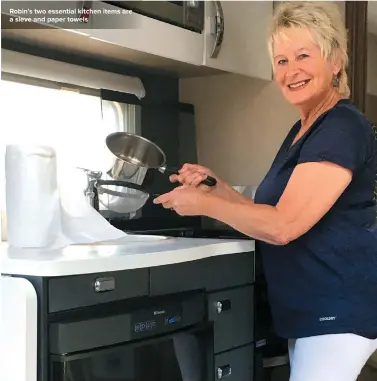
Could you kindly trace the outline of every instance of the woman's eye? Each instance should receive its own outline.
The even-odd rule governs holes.
[[[278,65],[282,65],[286,63],[288,61],[286,59],[282,59],[278,61],[278,63],[277,61]]]
[[[301,60],[308,57],[308,55],[306,54],[300,54],[298,57],[299,60]]]

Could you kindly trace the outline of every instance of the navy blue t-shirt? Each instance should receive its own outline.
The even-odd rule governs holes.
[[[279,336],[286,338],[297,338],[323,334],[342,333],[355,333],[368,338],[377,338],[377,234],[373,232],[376,219],[376,207],[374,199],[374,184],[376,173],[376,146],[371,125],[364,116],[349,100],[340,100],[333,108],[322,114],[305,134],[291,147],[293,141],[300,128],[300,120],[295,124],[284,141],[268,173],[258,188],[255,197],[255,203],[276,206],[286,186],[295,167],[301,163],[327,161],[335,163],[354,172],[350,184],[326,215],[305,234],[283,246],[269,244],[264,242],[257,242],[257,246],[261,253],[268,287],[269,298],[276,331]]]

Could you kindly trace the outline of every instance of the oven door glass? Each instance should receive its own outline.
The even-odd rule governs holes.
[[[59,356],[53,355],[50,363],[51,381],[206,381],[208,377],[210,351],[208,345],[211,341],[211,336],[207,330],[193,330],[172,335],[111,347],[106,349],[99,349],[88,352],[63,355]]]

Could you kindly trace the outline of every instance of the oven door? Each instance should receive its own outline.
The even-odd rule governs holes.
[[[102,1],[104,2],[124,9],[131,10],[136,13],[167,23],[200,33],[204,30],[204,1]]]
[[[212,340],[212,325],[205,325],[172,334],[110,347],[105,349],[98,349],[86,352],[61,355],[50,355],[50,381],[208,381],[211,376],[213,350],[211,346]]]

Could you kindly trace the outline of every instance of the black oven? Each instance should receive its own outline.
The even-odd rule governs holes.
[[[167,23],[186,29],[199,33],[203,32],[204,26],[204,1],[142,1],[104,1],[103,2],[125,9],[133,11],[135,13],[139,14]]]
[[[206,306],[204,293],[197,292],[165,297],[129,300],[92,307],[88,307],[54,315],[49,326],[49,339],[50,355],[49,364],[51,381],[205,381],[213,379],[213,329],[211,324],[206,322]]]

